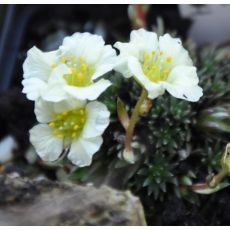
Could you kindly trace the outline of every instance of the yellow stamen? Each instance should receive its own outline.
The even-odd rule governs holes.
[[[146,52],[144,55],[144,59],[147,60],[149,59],[149,54]]]
[[[74,130],[77,130],[79,127],[79,125],[75,125],[74,128]]]
[[[71,137],[73,138],[76,137],[77,133],[75,132],[73,132]]]
[[[73,63],[75,61],[75,57],[72,55],[70,55],[70,59]]]
[[[50,129],[51,128],[55,128],[55,124],[56,123],[52,122],[50,123],[49,124]]]
[[[77,75],[77,76],[79,79],[83,79],[83,75],[84,76],[80,71]]]
[[[81,70],[84,72],[88,71],[87,70],[87,65],[84,63],[82,63],[81,66]]]
[[[163,51],[160,51],[160,56],[161,56],[165,53]]]
[[[58,114],[57,117],[58,121],[59,120],[63,119],[63,115],[62,114]]]
[[[61,134],[61,132],[60,131],[56,129],[56,130],[53,131],[53,134],[57,136]]]
[[[51,68],[54,68],[58,66],[55,64],[51,64]]]
[[[59,58],[60,62],[65,63],[67,60],[65,56],[61,57],[60,60]]]
[[[63,138],[64,136],[64,135],[60,133],[60,134],[55,135],[60,138]]]
[[[165,61],[166,59],[166,62],[170,63],[172,61],[172,57],[168,56],[169,57],[166,57]]]

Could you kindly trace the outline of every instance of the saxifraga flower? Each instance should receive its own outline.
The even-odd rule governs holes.
[[[105,105],[99,102],[89,102],[87,105],[85,102],[74,100],[68,100],[56,103],[48,102],[41,99],[35,102],[35,112],[37,119],[40,123],[32,128],[30,131],[30,140],[39,156],[45,161],[54,161],[58,159],[64,150],[69,150],[68,155],[69,160],[74,164],[80,167],[86,166],[91,164],[93,154],[98,151],[103,141],[101,136],[109,123],[109,118],[110,114]]]

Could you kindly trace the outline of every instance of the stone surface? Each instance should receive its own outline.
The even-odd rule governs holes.
[[[47,180],[42,178],[31,180],[27,178],[22,178],[15,175],[8,176],[4,175],[0,175],[0,225],[108,225],[146,225],[142,206],[138,198],[132,195],[129,191],[123,192],[112,189],[106,186],[96,188],[90,185],[86,186],[80,186],[69,183],[60,183]]]

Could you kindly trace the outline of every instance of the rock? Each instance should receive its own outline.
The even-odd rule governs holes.
[[[22,178],[16,175],[0,175],[0,225],[109,225],[146,225],[142,206],[138,198],[134,196],[128,191],[124,192],[115,190],[106,186],[96,188],[93,185],[81,186],[70,183],[62,183],[50,181],[43,178],[39,178],[31,180],[27,178]]]

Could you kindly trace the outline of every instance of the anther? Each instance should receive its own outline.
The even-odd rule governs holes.
[[[55,64],[51,64],[51,68],[54,68],[58,66]]]
[[[82,63],[81,66],[82,71],[85,72],[87,71],[87,65],[84,63]]]
[[[71,136],[72,138],[76,137],[77,133],[75,132],[73,132]]]
[[[62,56],[64,57],[62,57],[58,60],[60,60],[60,62],[65,63],[67,61],[66,57]]]
[[[168,56],[169,57],[166,57],[165,61],[166,59],[166,62],[170,63],[172,61],[172,57]]]
[[[149,54],[146,52],[144,55],[144,59],[147,60],[149,59]]]
[[[52,123],[49,123],[49,127],[51,128],[55,128],[56,126],[54,122],[50,122]]]
[[[74,130],[77,130],[79,127],[79,125],[75,125],[74,128]]]

